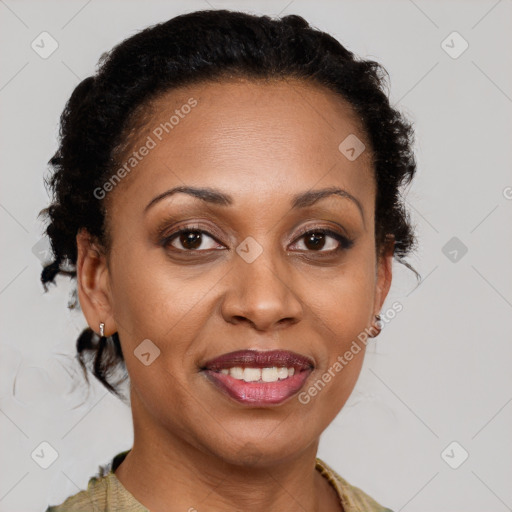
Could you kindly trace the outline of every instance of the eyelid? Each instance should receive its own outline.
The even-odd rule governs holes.
[[[316,220],[317,224],[312,225],[305,226],[299,229],[293,236],[289,242],[293,242],[300,237],[306,234],[317,231],[329,233],[336,236],[340,237],[348,242],[353,241],[353,238],[341,224],[335,223],[336,227],[328,224],[326,225],[318,224],[318,223],[323,221],[317,221]]]
[[[295,234],[293,240],[294,240],[301,237],[305,234],[317,231],[329,231],[334,232],[336,231],[332,228],[324,226],[307,226],[309,227],[304,227],[299,229],[298,233]]]
[[[337,248],[324,251],[306,251],[314,254],[327,256],[339,253],[349,249],[354,245],[354,240],[345,234],[342,234],[332,227],[320,226],[317,225],[300,228],[298,233],[296,233],[290,243],[296,243],[302,239],[306,235],[310,233],[322,233],[331,238],[335,239],[339,243]],[[159,238],[164,237],[160,241],[160,245],[167,248],[182,232],[198,232],[212,239],[214,242],[227,248],[225,244],[219,240],[221,237],[211,233],[212,229],[209,227],[200,226],[200,222],[196,222],[170,228],[172,232],[168,235],[162,235],[168,229],[162,229]],[[219,248],[211,249],[196,250],[178,249],[174,248],[174,250],[184,253],[208,253],[214,250],[219,250]]]
[[[300,240],[306,235],[310,233],[322,233],[326,235],[331,238],[333,238],[338,242],[339,246],[338,248],[326,251],[311,251],[312,253],[325,254],[323,255],[331,254],[342,251],[350,249],[354,244],[355,240],[347,235],[343,234],[330,227],[318,226],[303,228],[295,236],[293,242]]]
[[[209,232],[202,229],[184,226],[184,227],[178,229],[165,238],[161,242],[162,247],[168,247],[175,239],[179,238],[179,235],[184,232],[197,232],[204,236],[205,235],[217,244],[222,245],[225,249],[225,245]],[[184,253],[205,253],[210,252],[215,250],[219,250],[219,248],[214,248],[199,250],[193,250],[181,249],[173,248],[173,250]]]
[[[216,233],[216,229],[210,225],[201,224],[201,221],[189,221],[191,222],[184,221],[184,223],[176,222],[169,226],[164,219],[157,231],[158,240],[163,238],[168,239],[176,235],[181,231],[199,231],[214,239],[218,243],[222,243],[218,240],[223,237]],[[170,219],[174,220],[174,216]],[[171,233],[168,235],[165,233]]]
[[[171,236],[173,236],[180,231],[185,230],[206,232],[207,236],[211,230],[212,232],[210,236],[216,237],[216,241],[220,243],[218,239],[222,235],[217,234],[215,228],[209,225],[207,226],[201,225],[201,221],[188,223],[185,222],[184,226],[177,222],[168,227],[168,220],[164,219],[157,228],[156,233],[159,238],[165,237],[165,233],[172,230]],[[324,226],[317,226],[308,226],[302,228],[290,238],[289,242],[293,242],[302,235],[318,230],[330,231],[340,236],[350,239],[345,229],[341,226],[339,226],[343,234],[337,232],[335,228]],[[169,221],[174,220],[175,217],[170,217]]]

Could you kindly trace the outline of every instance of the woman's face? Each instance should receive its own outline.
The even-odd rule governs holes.
[[[364,348],[338,371],[332,369],[380,310],[391,281],[391,252],[377,263],[374,234],[375,185],[369,147],[353,112],[332,92],[296,81],[262,82],[232,81],[219,84],[201,84],[161,95],[131,141],[123,160],[126,175],[107,195],[111,245],[107,266],[97,268],[92,279],[79,272],[79,281],[93,283],[85,292],[80,284],[80,301],[91,326],[96,330],[99,321],[106,322],[106,335],[118,331],[132,387],[132,406],[136,425],[190,444],[201,451],[238,464],[285,460],[310,446],[340,411],[355,385],[363,360]],[[313,369],[287,383],[284,373],[271,385],[247,383],[238,374],[204,370],[206,363],[222,355],[247,349],[292,351],[312,361]],[[309,401],[304,394],[330,370],[331,377]],[[170,193],[176,186],[210,190],[202,199],[185,192]],[[336,188],[343,192],[315,198],[312,192]],[[222,391],[219,381],[236,390],[239,400]],[[361,148],[358,138],[367,148],[354,160]],[[274,370],[268,370],[266,376],[275,380]],[[183,228],[190,232],[172,236]],[[285,361],[275,366],[292,366]]]

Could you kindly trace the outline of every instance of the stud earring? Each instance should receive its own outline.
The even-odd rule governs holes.
[[[100,335],[102,337],[104,337],[104,329],[105,325],[102,321],[99,325]]]
[[[375,334],[370,334],[369,336],[370,338],[374,338],[377,337],[380,333],[382,329],[381,322],[381,316],[379,315],[374,315],[374,319],[375,318],[377,322],[376,327],[373,328],[377,330],[377,333]]]

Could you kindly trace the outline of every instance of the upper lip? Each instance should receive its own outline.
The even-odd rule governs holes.
[[[314,368],[314,363],[312,359],[308,357],[291,351],[281,350],[257,351],[259,350],[240,350],[221,355],[204,363],[202,369],[214,370],[218,370],[236,367],[252,367],[256,368],[279,367],[295,368],[295,370],[300,371]]]

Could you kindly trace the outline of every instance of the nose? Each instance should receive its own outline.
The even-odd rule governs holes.
[[[236,255],[231,272],[226,276],[230,281],[221,308],[222,315],[226,321],[233,324],[248,323],[258,331],[266,331],[294,324],[300,321],[303,315],[303,307],[292,282],[290,269],[286,268],[284,262],[279,263],[264,251],[257,259],[249,263]]]

